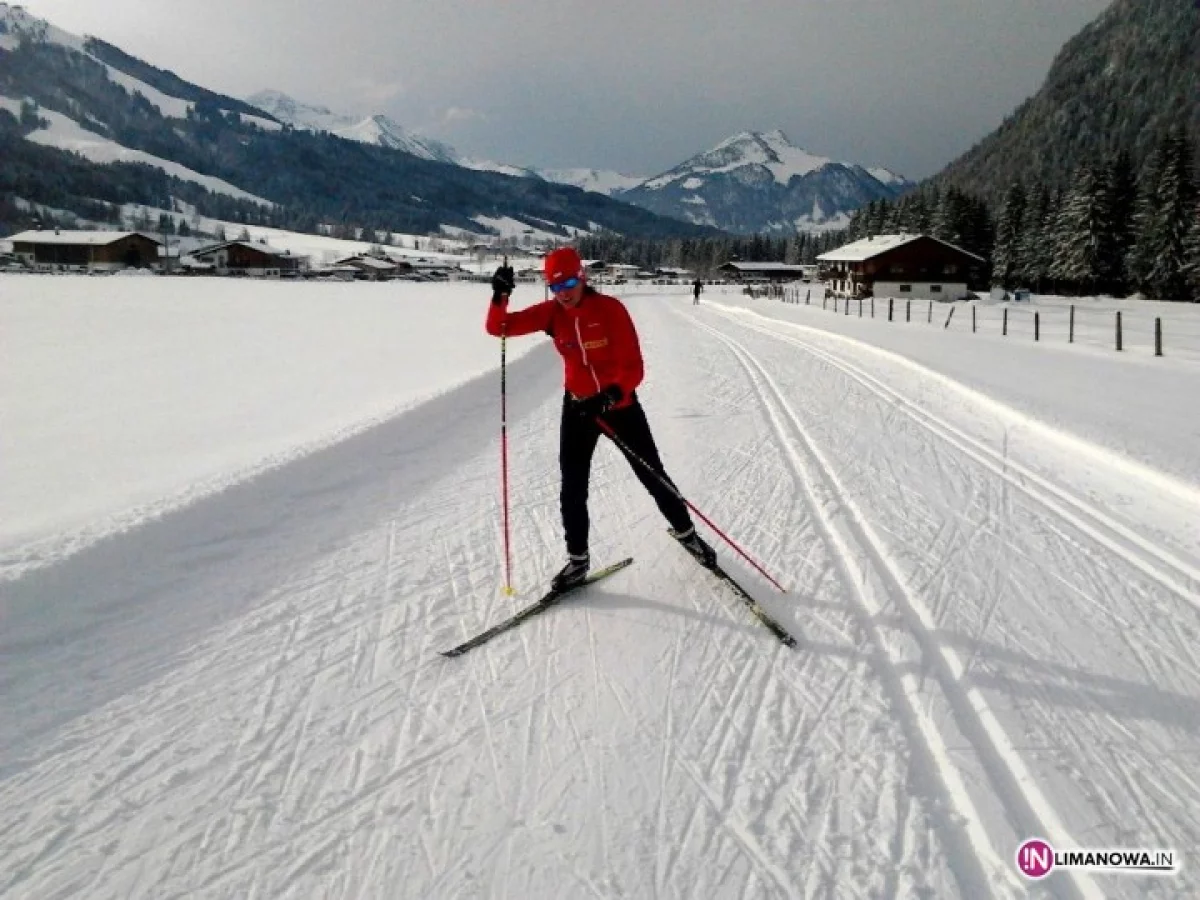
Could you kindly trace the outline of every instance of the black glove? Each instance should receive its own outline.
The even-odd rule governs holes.
[[[616,385],[611,385],[594,395],[574,401],[572,408],[576,415],[586,418],[591,418],[608,412],[613,406],[621,401],[624,395],[622,389]]]
[[[503,298],[509,296],[515,288],[515,275],[513,269],[506,264],[496,269],[492,277],[491,282],[493,292],[492,303],[501,303]]]

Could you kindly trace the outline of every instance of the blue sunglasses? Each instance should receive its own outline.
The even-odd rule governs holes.
[[[579,277],[571,277],[560,282],[548,285],[551,293],[557,295],[563,291],[573,289],[581,283]]]

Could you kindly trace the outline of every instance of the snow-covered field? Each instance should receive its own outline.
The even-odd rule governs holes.
[[[669,471],[689,499],[789,588],[777,593],[714,537],[721,559],[800,640],[785,649],[678,548],[623,460],[608,446],[597,454],[592,486],[593,558],[636,557],[634,566],[459,660],[437,654],[536,596],[563,557],[556,500],[560,364],[544,337],[507,342],[515,597],[504,596],[499,479],[499,345],[481,332],[487,289],[468,285],[250,284],[241,281],[10,276],[0,281],[0,564],[0,897],[1163,897],[1198,895],[1200,826],[1200,309],[1172,307],[1166,355],[950,326],[872,320],[711,289],[697,308],[684,288],[643,288],[625,295],[640,330],[649,373],[641,394]],[[1027,883],[1013,863],[1020,841],[1037,834],[1058,848],[1174,848],[1181,871],[1158,877],[1063,870]],[[515,303],[534,302],[541,290],[521,285]]]

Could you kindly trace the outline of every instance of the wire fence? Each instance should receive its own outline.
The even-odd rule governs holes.
[[[838,315],[876,319],[903,324],[936,325],[944,330],[993,335],[1025,341],[1076,344],[1141,355],[1178,358],[1200,361],[1200,305],[1096,299],[1073,300],[1069,298],[1040,297],[1030,302],[944,302],[886,297],[847,298],[825,293],[824,289],[794,284],[771,294],[786,303],[814,306]]]

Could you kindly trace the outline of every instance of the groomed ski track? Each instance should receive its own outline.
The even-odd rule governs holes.
[[[592,484],[593,558],[637,557],[637,564],[456,660],[436,655],[527,603],[561,562],[556,472],[559,363],[545,346],[509,370],[515,599],[502,595],[496,379],[482,378],[354,438],[295,461],[4,587],[12,612],[3,639],[9,707],[1,714],[0,897],[967,897],[1181,897],[1200,893],[1188,852],[1200,844],[1200,624],[1199,495],[894,356],[850,340],[712,303],[656,296],[629,300],[647,355],[646,407],[668,469],[685,494],[791,589],[779,595],[717,544],[725,564],[801,642],[787,650],[666,536],[662,519],[611,445],[597,452]],[[1175,847],[1185,863],[1176,879],[1060,874],[1030,886],[1012,864],[1017,844],[1035,834],[1060,847]],[[38,616],[56,598],[87,598],[79,618],[67,624]]]

